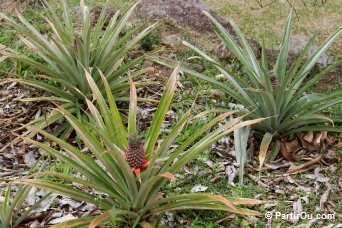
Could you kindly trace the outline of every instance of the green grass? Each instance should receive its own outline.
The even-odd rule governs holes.
[[[211,8],[215,10],[227,19],[232,20],[240,26],[244,33],[260,41],[264,40],[267,47],[277,47],[283,33],[284,22],[291,8],[287,1],[278,1],[262,9],[256,10],[251,8],[259,8],[255,0],[244,0],[246,1],[234,0],[230,1],[224,0],[204,0]],[[341,26],[342,20],[342,9],[339,0],[329,0],[323,5],[314,5],[312,1],[306,1],[306,6],[303,5],[301,0],[294,0],[297,14],[297,20],[294,26],[293,34],[310,36],[317,30],[321,30],[317,43],[321,43],[327,36]],[[342,43],[339,42],[334,44],[330,50],[334,57],[341,57],[342,53],[341,49]],[[272,1],[271,0],[261,1],[265,4]]]
[[[342,117],[342,103],[340,103],[328,108],[327,110],[326,108],[326,112],[331,113],[333,115],[337,115],[341,117]],[[342,82],[338,85],[337,85],[336,89],[333,89],[337,91],[338,90],[342,90]],[[330,90],[329,92],[331,92]]]
[[[37,58],[37,55],[33,53],[28,51],[25,44],[19,38],[14,30],[9,26],[3,23],[0,23],[0,44],[1,44],[25,53],[32,58]],[[29,66],[20,62],[9,59],[5,59],[7,60],[0,62],[0,79],[5,78],[11,76],[16,76],[23,77],[29,74],[33,74],[37,71],[32,70]],[[40,9],[35,9],[31,7],[27,7],[22,13],[25,18],[31,23],[35,24],[41,32],[48,32],[47,26],[43,19],[41,15],[44,15],[44,12]],[[13,14],[13,18],[17,18],[14,16]]]
[[[176,99],[183,102],[174,102],[171,106],[177,110],[180,109],[186,111],[194,105],[195,113],[199,110],[209,110],[215,108],[227,108],[229,102],[234,102],[234,100],[229,97],[225,96],[221,97],[216,97],[212,94],[212,90],[215,89],[213,86],[206,82],[190,75],[185,74],[184,76],[180,77],[180,82],[185,88],[181,90],[177,90],[176,95]],[[196,53],[189,49],[184,48],[175,53],[174,58],[181,62],[188,63],[195,65],[201,65],[203,68],[203,74],[210,76],[214,78],[220,73],[213,65],[208,62],[204,60],[198,59],[188,59],[196,55]],[[225,62],[225,66],[237,75],[238,77],[242,77],[242,70],[241,65],[237,62],[233,60],[229,62]],[[228,81],[221,82],[229,86],[230,85]],[[208,49],[207,52],[213,55]]]

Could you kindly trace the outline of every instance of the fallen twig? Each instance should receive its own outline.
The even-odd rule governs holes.
[[[267,188],[267,185],[261,181],[259,180],[260,179],[250,174],[246,174],[248,175],[246,176],[255,182],[260,186],[264,188]]]
[[[309,161],[303,164],[290,169],[286,172],[286,174],[295,173],[301,171],[301,170],[306,168],[320,161],[322,157],[322,155],[321,155],[317,157],[316,158]]]

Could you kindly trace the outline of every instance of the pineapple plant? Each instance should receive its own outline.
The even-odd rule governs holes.
[[[289,49],[293,19],[293,10],[288,15],[283,38],[275,66],[270,64],[267,58],[266,49],[262,47],[261,62],[257,59],[252,47],[248,43],[246,38],[235,23],[231,22],[238,39],[238,43],[227,31],[209,12],[204,12],[211,22],[218,37],[233,54],[243,67],[246,72],[246,77],[241,77],[233,72],[223,64],[217,61],[195,46],[183,40],[184,45],[196,52],[199,56],[191,58],[200,58],[211,64],[223,75],[228,79],[231,85],[226,85],[208,75],[195,71],[184,66],[180,69],[188,74],[208,82],[228,95],[229,99],[234,98],[237,104],[241,104],[240,114],[251,113],[246,119],[272,117],[253,126],[257,137],[262,138],[261,144],[266,151],[270,148],[270,158],[275,158],[281,149],[281,141],[298,132],[315,131],[321,131],[342,132],[341,116],[330,116],[324,115],[324,111],[328,108],[342,103],[342,91],[340,90],[327,94],[314,93],[309,90],[326,74],[342,65],[342,61],[338,60],[316,74],[310,74],[323,53],[342,35],[342,27],[333,32],[314,52],[308,53],[319,33],[315,32],[299,55],[288,68],[289,56]],[[170,67],[174,67],[179,64],[170,59],[165,58],[151,57],[150,59],[156,62]],[[261,150],[260,154],[265,153]]]
[[[102,210],[102,214],[94,216],[87,216],[61,223],[53,226],[55,228],[82,227],[106,227],[115,222],[115,227],[158,227],[158,216],[167,211],[196,209],[201,210],[217,210],[245,215],[261,216],[261,213],[242,207],[244,205],[261,204],[265,202],[259,200],[238,198],[204,193],[200,194],[194,193],[168,195],[168,197],[163,197],[163,187],[175,178],[175,174],[189,162],[219,139],[239,128],[260,122],[265,118],[240,122],[244,117],[237,117],[230,120],[226,123],[213,129],[220,121],[228,118],[233,115],[236,111],[221,113],[215,118],[207,122],[194,134],[190,136],[176,148],[172,147],[177,137],[188,123],[191,116],[191,110],[187,111],[178,121],[165,137],[160,135],[163,122],[170,105],[177,86],[178,68],[171,75],[157,108],[150,127],[147,131],[143,140],[138,136],[137,121],[137,98],[135,84],[130,79],[130,103],[128,117],[128,127],[122,118],[105,76],[100,72],[107,97],[103,97],[102,92],[88,71],[85,75],[93,94],[93,99],[87,101],[91,122],[86,124],[62,107],[58,108],[76,132],[91,154],[82,153],[80,149],[53,135],[38,128],[27,126],[30,130],[35,131],[50,140],[57,143],[63,150],[57,150],[43,143],[35,141],[27,136],[23,138],[72,167],[77,173],[69,175],[55,172],[44,172],[44,174],[63,180],[66,185],[46,179],[35,179],[31,177],[39,174],[13,181],[13,183],[33,186],[96,205]],[[73,183],[81,184],[95,191],[87,191],[73,187]],[[94,126],[91,130],[87,127],[91,124]]]
[[[119,9],[108,21],[108,10],[110,6],[109,0],[101,9],[94,9],[97,14],[97,21],[93,23],[93,14],[90,8],[80,1],[80,15],[75,19],[66,0],[60,0],[63,13],[60,17],[54,8],[47,5],[44,19],[52,32],[47,35],[43,33],[26,19],[17,11],[18,21],[0,12],[0,17],[7,24],[16,30],[29,51],[33,52],[41,58],[39,60],[31,58],[26,52],[20,53],[16,50],[0,44],[0,62],[7,58],[23,62],[39,72],[39,75],[35,75],[25,78],[6,79],[10,82],[14,81],[43,90],[49,93],[51,97],[30,97],[21,101],[41,101],[45,100],[57,102],[65,109],[78,116],[80,120],[87,119],[86,106],[86,97],[91,97],[91,90],[84,75],[84,69],[100,69],[105,76],[116,99],[126,99],[126,92],[129,87],[127,72],[130,71],[132,79],[153,69],[147,68],[134,71],[131,69],[141,62],[146,56],[142,55],[130,58],[129,53],[147,34],[157,27],[157,23],[145,28],[138,26],[134,28],[128,25],[128,20],[134,12],[137,3],[121,14]],[[61,113],[52,111],[49,115],[38,118],[30,123],[36,127],[42,129],[63,119]],[[55,134],[67,138],[72,132],[72,127],[65,121],[56,129]],[[104,87],[98,70],[93,70],[89,72],[99,88],[104,92]],[[35,135],[28,130],[25,134],[31,137]],[[78,21],[82,22],[78,26]]]

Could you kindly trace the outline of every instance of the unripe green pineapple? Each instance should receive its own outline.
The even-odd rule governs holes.
[[[126,159],[126,160],[132,168],[141,168],[146,160],[145,152],[144,147],[144,140],[143,140],[136,134],[128,137],[128,144],[125,155]]]

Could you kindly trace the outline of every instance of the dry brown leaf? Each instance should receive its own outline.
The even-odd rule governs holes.
[[[311,187],[301,186],[301,185],[295,188],[297,191],[310,192],[312,191],[312,188]]]
[[[293,142],[286,143],[288,142],[281,141],[280,150],[282,154],[287,160],[292,161],[297,161],[298,159],[299,158],[295,156],[294,153],[297,148],[296,145],[296,143],[292,141]],[[297,141],[296,139],[295,141]],[[298,145],[298,142],[297,143]]]
[[[241,210],[236,208],[235,207],[231,202],[229,202],[231,201],[222,196],[216,195],[211,195],[209,194],[207,195],[208,197],[221,202],[225,204],[228,208],[232,209],[232,210],[237,212]]]
[[[328,135],[328,132],[326,131],[322,131],[323,134],[321,139],[323,142],[326,138],[327,140]]]
[[[296,139],[293,140],[289,142],[286,142],[286,144],[289,149],[290,150],[294,153],[295,153],[301,149],[301,145],[300,147],[298,140]]]
[[[322,170],[318,167],[317,167],[314,172],[314,174],[307,174],[306,177],[310,179],[314,179],[316,181],[323,183],[327,182],[331,179],[328,177],[327,177],[320,173],[320,170]]]
[[[208,167],[212,168],[214,164],[215,163],[211,160],[207,158],[205,158],[202,160]]]
[[[296,214],[301,214],[303,211],[303,207],[301,202],[301,198],[299,197],[297,201],[293,203],[293,212]],[[297,223],[299,219],[298,217],[295,217],[293,220],[294,223]]]
[[[261,181],[256,177],[250,174],[247,174],[246,176],[257,183],[258,185],[264,188],[265,188],[269,187],[264,183]]]
[[[161,174],[161,176],[166,178],[169,179],[174,180],[177,178],[171,173],[168,172]]]
[[[265,163],[265,166],[270,169],[273,170],[281,169],[282,168],[286,168],[291,166],[291,163],[287,162],[285,163]]]
[[[237,198],[235,199],[229,199],[230,202],[235,205],[251,205],[264,204],[268,202],[268,201],[259,200],[255,199],[241,198]]]
[[[322,130],[321,132],[317,132],[314,136],[313,143],[312,141],[313,145],[317,145],[321,144],[321,140],[323,136],[324,132]]]
[[[287,181],[288,179],[289,183],[294,184],[298,186],[299,186],[296,180],[291,177],[292,176],[287,176]]]
[[[65,216],[51,220],[49,223],[50,224],[57,224],[68,221],[75,219],[76,219],[78,218],[74,216],[70,213],[71,214],[68,214]]]
[[[218,89],[211,89],[210,92],[210,96],[214,98],[220,98],[224,97],[225,94],[222,90]]]
[[[320,210],[322,211],[324,210],[324,206],[330,194],[330,192],[332,188],[330,184],[329,183],[325,184],[327,185],[327,189],[322,195],[320,201]]]
[[[293,209],[296,214],[299,214],[303,212],[303,207],[301,202],[301,198],[299,197],[297,201],[297,203],[296,201],[293,205]]]
[[[303,169],[304,169],[320,161],[322,157],[322,155],[321,155],[317,157],[316,158],[309,161],[301,165],[290,168],[286,173],[289,174],[291,173],[295,173],[302,170]]]
[[[312,131],[310,131],[306,133],[303,137],[303,140],[304,138],[307,142],[311,143],[313,141],[314,137],[314,135]]]
[[[308,151],[315,151],[317,148],[317,146],[314,146],[313,143],[311,143],[304,139],[300,138],[299,139],[301,143],[302,148]]]
[[[228,184],[232,184],[236,176],[237,171],[233,165],[228,165],[227,167],[226,165],[225,173],[228,177]]]
[[[263,137],[262,141],[260,145],[259,156],[258,155],[259,161],[259,168],[260,170],[263,166],[269,147],[270,144],[272,140],[273,136],[271,133],[267,132]],[[259,174],[260,176],[260,173]]]
[[[89,225],[89,228],[94,228],[103,221],[107,219],[108,217],[109,219],[110,214],[108,213],[105,213],[101,214],[95,217]]]
[[[331,146],[335,148],[341,148],[342,146],[342,138],[340,137],[336,137],[332,136],[325,139],[325,143],[326,145],[324,146]]]
[[[144,221],[138,224],[143,228],[151,228],[156,227],[154,225],[146,221]]]
[[[249,146],[247,150],[247,156],[249,157],[253,157],[254,155],[255,150],[254,149],[254,142],[253,144],[254,138],[251,138],[249,144]]]

